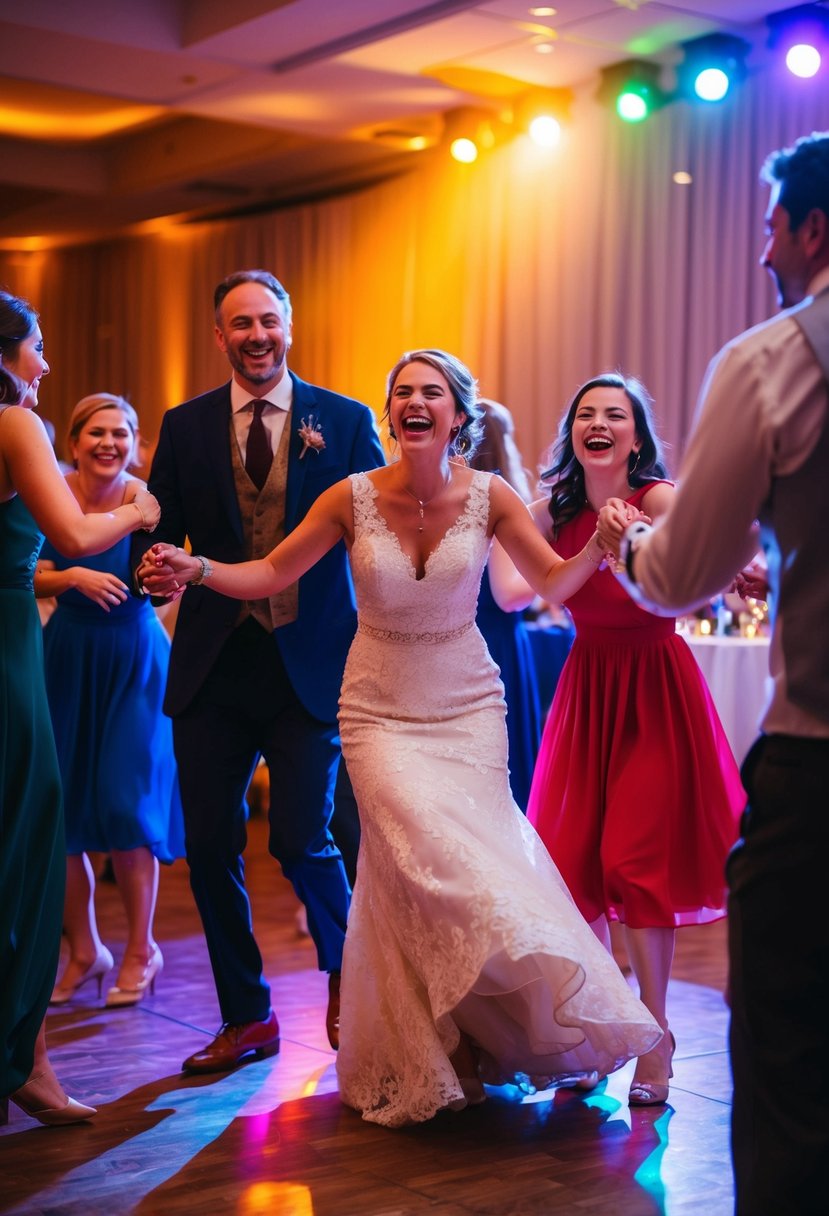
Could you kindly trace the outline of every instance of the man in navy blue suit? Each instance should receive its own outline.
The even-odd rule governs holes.
[[[182,1063],[187,1072],[213,1072],[232,1068],[245,1057],[270,1055],[279,1050],[279,1031],[252,926],[242,856],[246,841],[245,792],[261,754],[270,771],[269,848],[305,906],[321,970],[329,972],[328,1038],[338,1046],[339,976],[350,891],[340,852],[329,830],[340,753],[336,713],[345,659],[357,623],[354,596],[344,547],[340,543],[284,594],[243,605],[193,584],[183,596],[173,642],[164,710],[171,716],[184,812],[191,885],[204,927],[224,1025],[213,1040]],[[247,270],[229,275],[214,292],[216,340],[232,366],[231,382],[179,406],[165,415],[149,482],[162,507],[161,521],[153,538],[181,546],[187,536],[193,549],[230,563],[263,556],[301,521],[319,494],[346,475],[380,466],[385,461],[371,412],[364,404],[303,382],[286,368],[292,333],[290,296],[267,270]],[[167,596],[176,589],[145,558],[137,568],[137,578],[149,594]],[[149,542],[136,544],[135,563]]]

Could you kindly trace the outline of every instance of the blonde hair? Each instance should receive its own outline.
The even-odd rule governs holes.
[[[480,446],[472,461],[473,467],[488,472],[498,472],[528,504],[532,501],[532,494],[528,477],[523,467],[520,454],[513,437],[514,431],[513,419],[507,407],[491,399],[480,398],[478,404],[483,410],[484,436]]]
[[[135,450],[135,442],[139,428],[139,422],[135,409],[124,397],[108,393],[95,393],[87,396],[78,401],[71,413],[67,433],[67,441],[71,453],[71,446],[77,439],[86,423],[94,414],[103,409],[115,408],[121,411],[133,437],[133,446]],[[133,463],[132,457],[129,463]]]

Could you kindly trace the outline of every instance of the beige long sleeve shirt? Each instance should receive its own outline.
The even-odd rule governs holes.
[[[637,584],[637,597],[648,607],[682,613],[719,593],[751,556],[757,544],[752,527],[776,477],[792,475],[809,456],[821,433],[827,409],[827,384],[798,323],[786,311],[730,341],[711,362],[702,387],[693,435],[680,474],[677,493],[670,511],[637,546],[633,569]],[[779,604],[769,656],[773,690],[761,723],[765,731],[827,738],[829,726],[788,701],[780,640],[781,610]],[[812,296],[829,286],[829,269],[824,270],[809,284]],[[815,521],[816,537],[824,530],[827,521]]]

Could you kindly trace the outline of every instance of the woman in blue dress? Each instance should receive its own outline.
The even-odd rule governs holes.
[[[61,475],[46,431],[35,414],[40,380],[48,371],[37,314],[24,300],[0,290],[0,703],[3,707],[3,728],[0,732],[0,1060],[0,1121],[6,1119],[9,1099],[43,1124],[71,1123],[95,1115],[95,1109],[67,1097],[53,1069],[46,1050],[44,1019],[57,968],[63,899],[64,843],[59,773],[44,684],[41,628],[32,589],[32,578],[44,531],[63,549],[77,556],[106,548],[139,527],[154,528],[160,516],[157,501],[136,482],[117,509],[96,515],[84,515]]]
[[[53,1005],[66,1003],[81,986],[96,981],[99,997],[105,977],[113,967],[113,956],[99,937],[94,908],[95,877],[88,852],[109,852],[127,918],[128,938],[115,985],[109,988],[105,1001],[108,1006],[136,1005],[153,987],[164,960],[152,933],[160,864],[183,855],[183,829],[170,722],[161,712],[169,658],[169,640],[148,599],[129,594],[129,538],[125,538],[106,551],[81,563],[45,543],[35,577],[36,596],[57,596],[57,607],[44,632],[46,682],[63,787],[67,845],[66,896],[63,923],[69,946],[69,960],[50,1000]],[[70,417],[68,441],[74,468],[65,474],[67,485],[83,511],[117,508],[135,479],[128,472],[135,453],[138,421],[134,408],[122,397],[100,392],[79,400]]]
[[[499,668],[507,707],[508,756],[511,791],[518,806],[525,812],[541,735],[541,711],[539,691],[530,640],[522,612],[505,612],[496,603],[491,590],[488,572],[485,568],[482,579],[476,620],[491,656]],[[479,404],[483,412],[484,434],[480,447],[470,461],[472,468],[500,474],[529,506],[533,496],[513,435],[514,426],[511,414],[505,406],[493,400],[481,398]]]

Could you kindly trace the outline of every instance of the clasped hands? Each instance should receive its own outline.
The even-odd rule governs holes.
[[[620,555],[622,539],[625,531],[632,523],[640,521],[649,524],[653,521],[651,517],[620,498],[609,498],[605,504],[598,512],[596,527],[599,543],[603,550],[618,562]]]
[[[762,555],[758,555],[745,567],[738,573],[727,591],[734,593],[744,600],[751,599],[767,603],[769,591],[768,571],[765,559]]]
[[[144,554],[136,573],[137,578],[144,590],[151,596],[174,602],[180,598],[189,582],[201,573],[201,565],[194,557],[181,548],[164,543],[157,543],[149,548]]]

